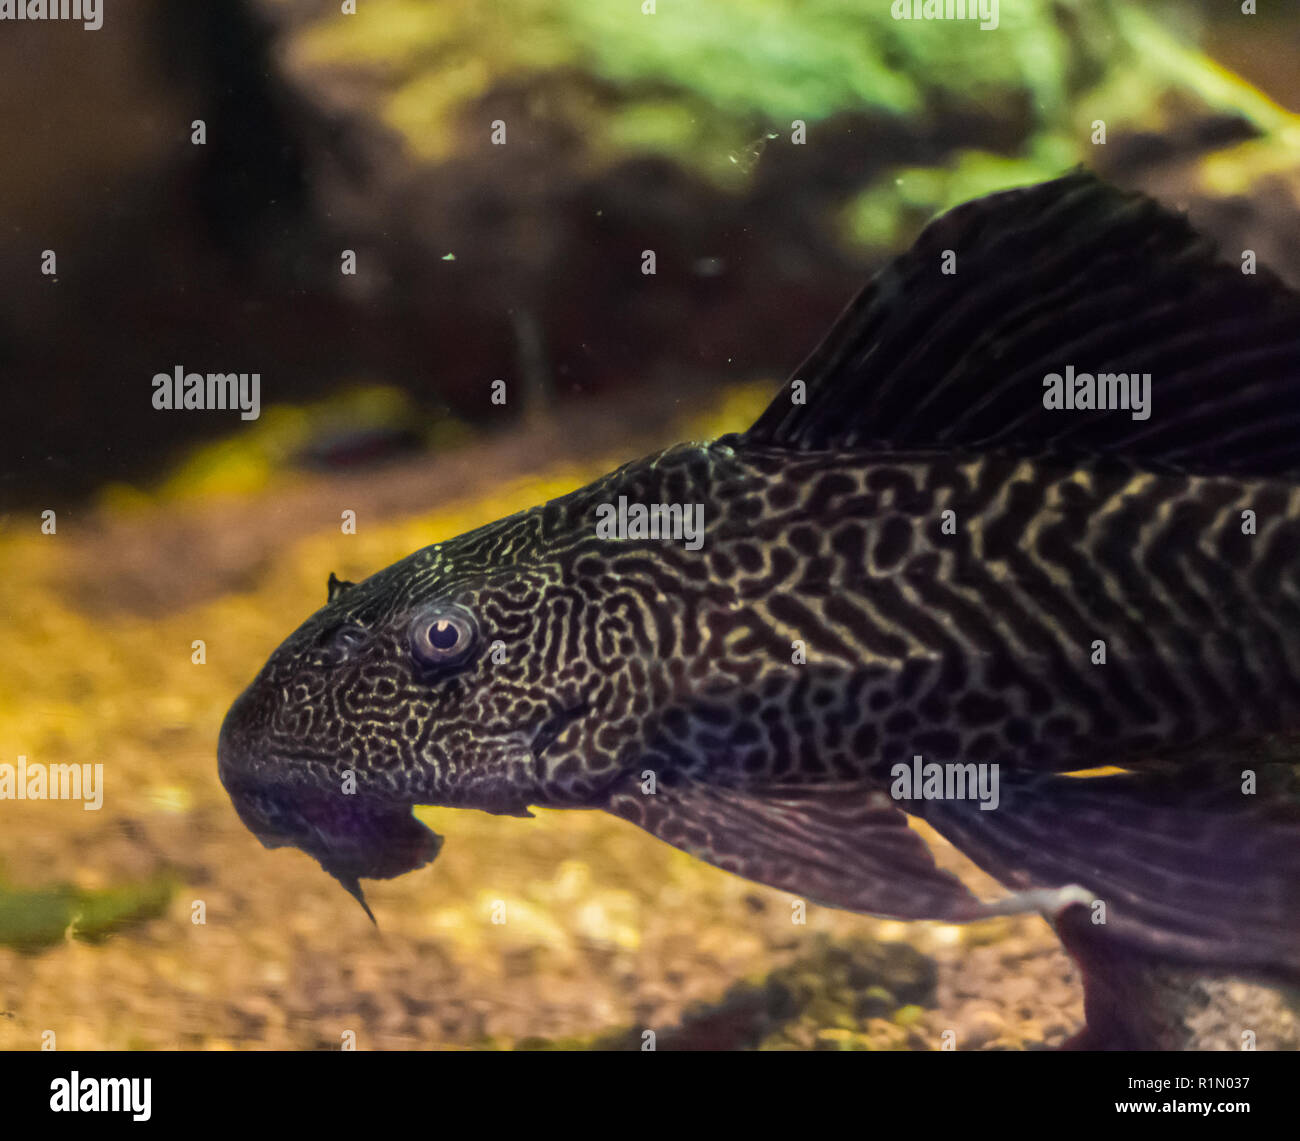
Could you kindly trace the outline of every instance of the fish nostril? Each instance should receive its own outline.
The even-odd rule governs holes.
[[[371,638],[370,632],[362,626],[352,623],[346,623],[337,628],[328,638],[328,644],[343,654],[345,658],[366,646]]]

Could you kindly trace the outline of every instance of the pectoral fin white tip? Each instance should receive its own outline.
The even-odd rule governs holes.
[[[1096,898],[1095,894],[1078,884],[1072,884],[1063,887],[1051,889],[1031,889],[982,905],[980,914],[989,916],[1026,914],[1039,912],[1054,917],[1071,905],[1078,904],[1090,906]]]

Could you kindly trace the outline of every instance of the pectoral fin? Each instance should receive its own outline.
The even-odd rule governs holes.
[[[1084,882],[1105,908],[1090,925],[1092,941],[1153,954],[1164,960],[1279,972],[1291,980],[1300,979],[1300,804],[1290,766],[1251,762],[1230,756],[1197,764],[1187,761],[1175,772],[1127,772],[1080,779],[1058,774],[1002,774],[999,811],[983,812],[972,800],[923,801],[925,819],[978,865],[1023,895],[1064,883]],[[1251,795],[1242,794],[1241,771],[1250,762],[1259,785]]]
[[[884,793],[860,784],[763,792],[716,787],[672,776],[659,780],[654,793],[644,793],[640,782],[628,779],[609,799],[605,810],[628,820],[675,847],[716,866],[762,884],[789,891],[828,906],[901,919],[930,919],[961,923],[992,913],[957,878],[938,868],[922,836],[908,826],[906,817]]]

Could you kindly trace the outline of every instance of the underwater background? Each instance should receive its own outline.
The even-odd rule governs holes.
[[[1079,163],[1182,208],[1227,251],[1248,247],[1292,285],[1300,282],[1300,14],[1294,3],[1229,3],[1003,0],[998,26],[893,20],[884,0],[656,0],[422,0],[363,0],[354,16],[333,0],[118,0],[97,32],[58,23],[0,24],[0,764],[103,764],[103,804],[0,800],[0,1049],[37,1049],[52,1030],[61,1048],[335,1048],[349,1031],[367,1048],[640,1047],[641,1027],[656,1027],[660,1048],[936,1049],[949,1031],[961,1049],[1059,1046],[1083,1024],[1078,973],[1042,919],[902,924],[812,906],[798,923],[789,896],[710,867],[603,813],[539,811],[534,821],[434,808],[417,813],[449,842],[432,868],[366,887],[379,927],[303,852],[263,850],[237,817],[216,775],[216,733],[232,700],[291,629],[324,602],[328,574],[358,580],[421,547],[570,490],[655,447],[746,428],[871,272],[906,246],[934,212],[981,194],[1054,176]],[[1149,995],[1164,1046],[1237,1047],[1231,1020],[1248,1010],[1262,1048],[1300,1049],[1300,1007],[1293,993],[1184,975]],[[175,369],[260,374],[260,415],[154,409],[151,377]],[[935,836],[939,862],[987,894],[995,885]]]

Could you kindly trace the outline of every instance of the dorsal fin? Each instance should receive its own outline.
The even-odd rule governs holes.
[[[1119,455],[1185,471],[1268,475],[1300,471],[1300,299],[1264,268],[1253,276],[1216,259],[1213,243],[1195,233],[1184,218],[1140,195],[1124,193],[1079,170],[1052,182],[992,195],[960,206],[928,225],[910,250],[883,269],[849,306],[832,330],[742,440],[797,450],[945,448],[1032,454]],[[1134,411],[1044,407],[1045,378],[1071,369],[1095,377],[1101,373],[1150,373],[1148,419],[1134,418]],[[796,379],[806,383],[806,403],[791,400]],[[943,273],[945,250],[955,254],[955,274]]]

